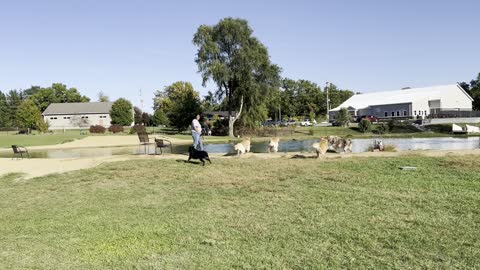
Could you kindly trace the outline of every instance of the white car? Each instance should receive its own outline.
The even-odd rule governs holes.
[[[300,122],[300,126],[312,126],[312,124],[309,119],[304,119],[304,120]]]

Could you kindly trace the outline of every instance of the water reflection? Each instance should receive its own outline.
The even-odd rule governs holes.
[[[398,151],[417,150],[450,150],[473,149],[478,149],[480,145],[480,137],[457,138],[449,137],[444,137],[440,138],[409,138],[383,139],[384,145],[394,145]],[[31,158],[72,158],[102,156],[145,154],[145,149],[148,154],[155,154],[154,146],[147,148],[135,146],[129,147],[91,148],[65,149],[30,151]],[[312,151],[311,145],[317,140],[291,140],[287,141],[281,141],[279,145],[279,152],[308,152]],[[235,153],[232,142],[226,144],[205,144],[205,150],[210,153]],[[369,147],[373,144],[373,139],[352,139],[353,143],[352,151],[357,153],[367,151]],[[255,153],[267,153],[267,142],[262,143],[253,143],[250,150]],[[189,145],[173,145],[173,153],[187,153]],[[7,151],[0,152],[0,157],[11,157],[11,153]],[[165,149],[164,152],[169,153],[170,149]]]

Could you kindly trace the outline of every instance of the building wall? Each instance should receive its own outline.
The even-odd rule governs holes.
[[[109,114],[90,114],[74,115],[70,114],[60,115],[44,115],[44,121],[48,121],[50,130],[67,129],[74,129],[87,128],[93,125],[101,125],[105,127],[105,128],[109,128],[111,124],[111,118]],[[81,127],[77,124],[77,123],[81,123]]]
[[[378,118],[397,118],[408,117],[412,116],[412,103],[404,103],[400,104],[393,104],[379,105],[371,106],[370,109],[370,114],[367,115],[372,115]],[[384,114],[386,113],[387,115]]]
[[[458,91],[454,91],[452,88],[452,90],[446,91],[444,95],[444,96],[441,97],[441,105],[442,109],[446,110],[447,109],[468,110],[472,111],[472,101],[464,94],[462,90],[458,89]]]

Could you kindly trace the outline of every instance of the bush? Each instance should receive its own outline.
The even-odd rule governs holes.
[[[145,133],[146,131],[146,130],[145,126],[141,125],[134,125],[130,130],[130,132],[128,133],[132,134],[141,133]]]
[[[100,125],[91,125],[89,129],[90,133],[105,133],[106,129],[106,128]]]
[[[388,122],[388,129],[389,131],[393,131],[393,129],[394,129],[397,124],[398,126],[398,121],[396,121],[396,120],[392,118],[392,120],[391,118]]]
[[[222,120],[217,120],[214,124],[212,130],[212,135],[217,136],[224,136],[228,135],[228,119],[220,119]]]
[[[376,132],[379,134],[384,134],[389,132],[389,127],[387,123],[380,123],[377,127]]]
[[[362,119],[358,125],[359,132],[360,131],[364,133],[373,131],[372,130],[373,126],[370,120],[366,119]]]
[[[108,130],[113,133],[117,133],[122,132],[124,131],[124,127],[122,125],[116,124],[114,124],[110,126]]]

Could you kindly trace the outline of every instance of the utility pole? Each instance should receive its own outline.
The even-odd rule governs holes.
[[[329,105],[330,107],[329,102],[329,83],[327,80],[326,85],[326,101],[327,111],[326,115],[327,117],[327,121],[329,121],[329,112],[330,108]]]

